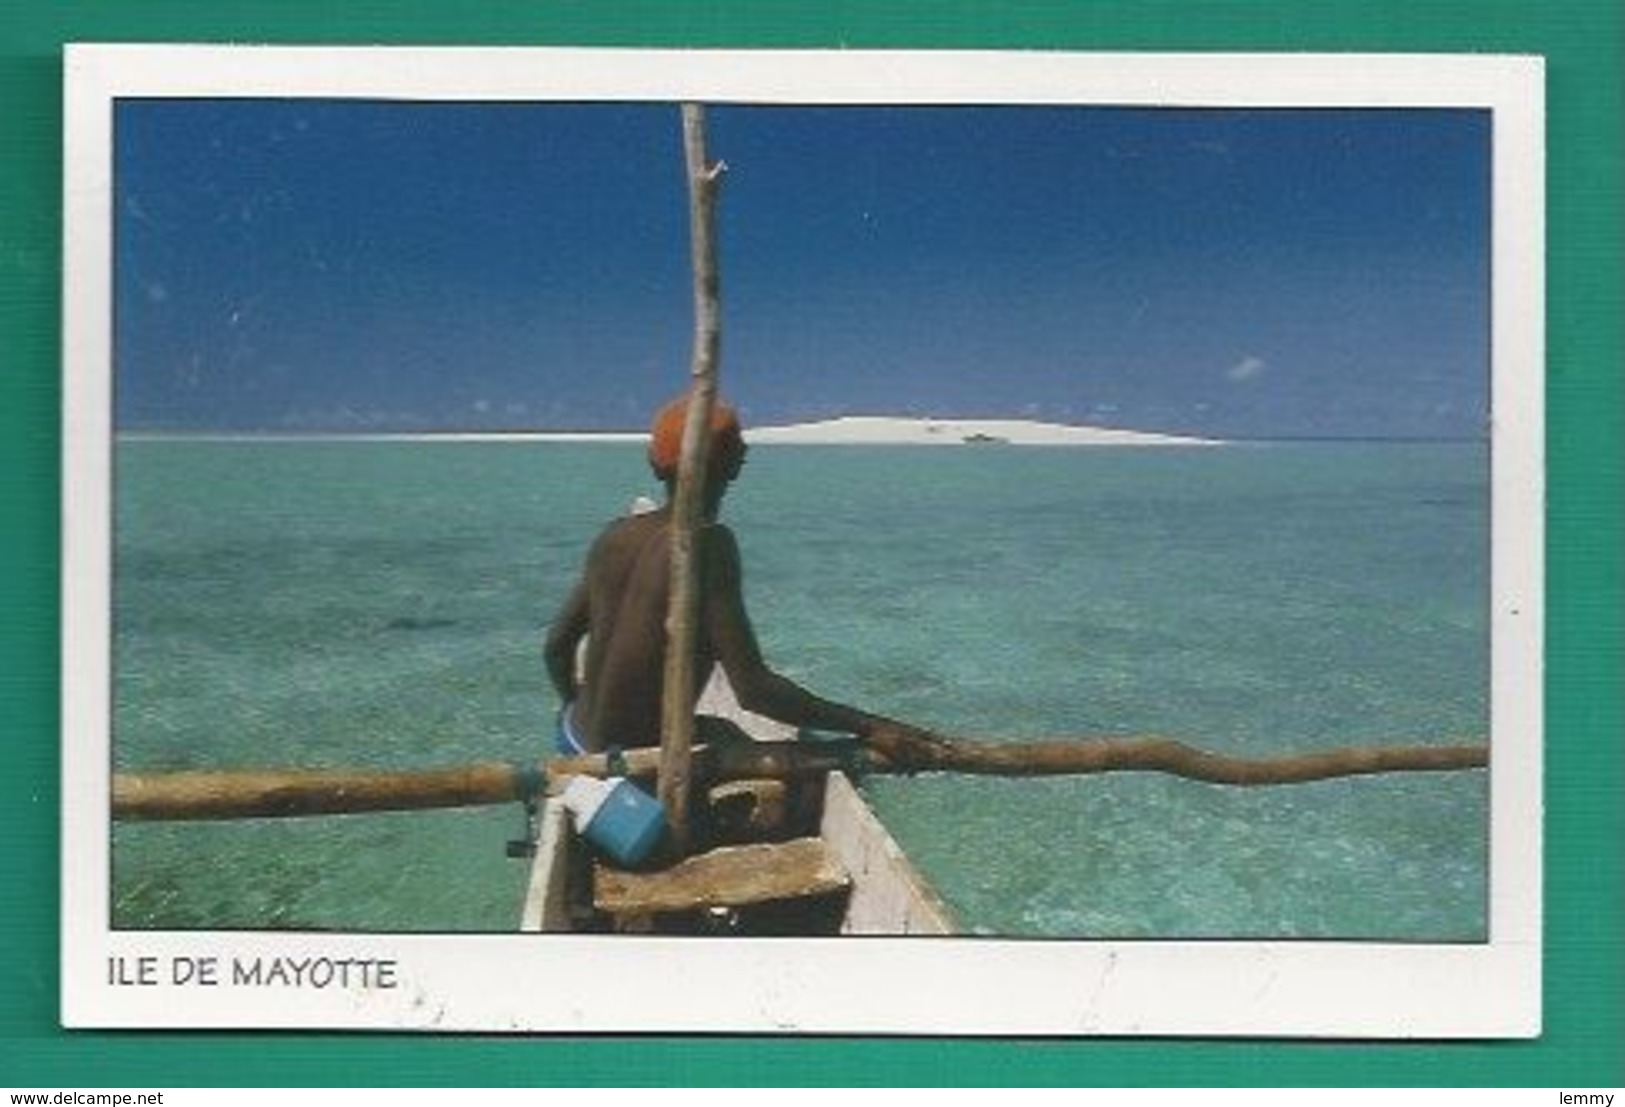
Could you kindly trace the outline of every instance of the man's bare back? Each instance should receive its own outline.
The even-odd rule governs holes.
[[[591,549],[581,581],[554,625],[548,648],[549,667],[555,687],[566,701],[574,700],[574,723],[589,749],[655,745],[659,741],[670,573],[669,508],[616,521],[606,528]],[[575,643],[583,633],[587,636],[584,680],[578,689],[563,674],[574,667]],[[698,642],[697,672],[709,672],[713,657],[702,634]]]
[[[573,720],[588,749],[658,745],[662,704],[670,573],[669,509],[612,522],[594,543],[581,581],[553,625],[548,644],[549,672],[562,699],[574,703]],[[704,526],[697,537],[701,582],[695,671],[702,686],[714,663],[721,663],[743,707],[798,726],[862,734],[877,720],[857,710],[819,699],[767,668],[743,603],[738,543],[729,528],[714,522]],[[588,640],[580,687],[572,683],[576,644],[584,633]],[[698,698],[701,686],[690,690],[690,702]]]
[[[584,752],[659,744],[670,580],[670,506],[654,512],[620,519],[606,527],[591,549],[582,575],[550,628],[545,651],[549,677],[564,706],[563,723]],[[700,584],[695,673],[700,685],[687,692],[692,704],[715,664],[722,666],[742,707],[797,727],[854,734],[898,758],[933,739],[924,731],[818,697],[767,667],[744,605],[741,558],[733,533],[715,520],[727,488],[743,467],[745,450],[732,411],[724,408],[725,422],[713,424],[713,467],[705,493],[705,520],[696,537]],[[670,487],[675,473],[674,427],[681,427],[683,409],[673,404],[657,417],[650,456],[656,472]],[[583,637],[588,642],[581,680],[576,680],[576,654]]]

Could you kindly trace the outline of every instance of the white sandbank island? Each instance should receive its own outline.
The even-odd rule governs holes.
[[[1079,426],[1011,419],[928,419],[875,416],[848,416],[824,421],[796,425],[747,428],[744,435],[749,444],[977,445],[982,444],[1003,444],[1029,446],[1206,446],[1222,444],[1217,440],[1087,426]]]

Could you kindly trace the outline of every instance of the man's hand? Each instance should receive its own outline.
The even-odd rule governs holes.
[[[909,773],[950,767],[954,757],[954,750],[951,742],[928,731],[903,723],[882,719],[877,721],[862,737],[863,743],[881,755],[891,766]]]

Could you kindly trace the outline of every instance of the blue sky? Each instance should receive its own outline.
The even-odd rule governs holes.
[[[1075,108],[809,108],[725,106],[710,109],[711,152],[730,163],[720,210],[724,388],[753,424],[871,413],[1028,418],[1233,436],[1481,436],[1487,428],[1489,363],[1489,119],[1485,112]],[[251,101],[121,101],[115,117],[115,412],[120,429],[317,431],[636,428],[686,380],[692,335],[687,216],[678,109],[664,105],[404,104],[284,99]]]

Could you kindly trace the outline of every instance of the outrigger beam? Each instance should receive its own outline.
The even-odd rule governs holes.
[[[845,770],[857,775],[932,772],[1008,776],[1084,775],[1121,771],[1155,771],[1203,782],[1241,786],[1279,785],[1378,773],[1460,771],[1488,766],[1489,748],[1481,744],[1357,747],[1259,759],[1214,754],[1169,738],[1066,738],[1041,742],[1005,742],[955,738],[938,740],[928,757],[903,766],[853,742],[755,742],[693,748],[697,778],[711,782],[741,779],[785,778]],[[298,816],[489,805],[532,799],[544,792],[557,792],[572,775],[654,777],[660,766],[660,751],[648,748],[615,755],[596,754],[531,764],[479,763],[445,769],[399,772],[368,770],[284,770],[115,774],[111,813],[117,820],[196,820]]]

